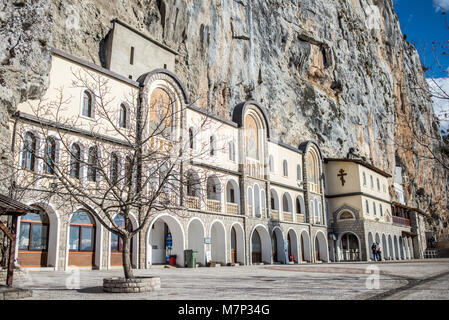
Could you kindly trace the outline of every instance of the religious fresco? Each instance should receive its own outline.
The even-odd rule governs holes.
[[[172,124],[173,111],[174,103],[166,91],[160,88],[156,88],[151,94],[150,103],[150,121],[156,123],[163,123],[167,126],[171,126]]]
[[[252,115],[247,115],[245,119],[245,144],[247,152],[247,156],[251,158],[259,160],[259,143],[258,128],[257,123],[255,119]]]

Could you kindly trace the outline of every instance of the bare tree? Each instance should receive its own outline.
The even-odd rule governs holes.
[[[37,201],[48,201],[66,208],[70,206],[72,210],[81,205],[99,221],[103,227],[119,237],[123,243],[122,260],[125,278],[133,278],[131,259],[131,238],[146,228],[155,212],[168,211],[174,214],[181,214],[193,197],[197,206],[200,201],[205,202],[204,196],[207,192],[200,192],[206,184],[208,174],[206,169],[192,177],[192,171],[188,170],[193,159],[204,162],[213,153],[217,153],[226,148],[226,144],[201,138],[200,133],[220,129],[207,114],[202,114],[194,125],[195,130],[186,131],[185,116],[187,107],[162,90],[150,96],[141,89],[128,94],[118,110],[108,78],[85,70],[73,73],[74,80],[72,86],[78,88],[86,88],[83,104],[82,115],[73,116],[72,97],[64,97],[64,88],[57,89],[58,97],[51,101],[42,99],[36,103],[28,103],[32,115],[16,114],[15,151],[13,168],[14,175],[11,186],[16,200],[31,196]],[[26,133],[30,125],[35,131],[35,135]],[[136,216],[137,224],[133,224],[132,213]],[[114,219],[119,214],[123,224]],[[40,142],[36,140],[37,136],[42,137]],[[36,163],[41,163],[38,169]]]

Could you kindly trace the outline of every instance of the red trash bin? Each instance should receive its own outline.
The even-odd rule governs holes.
[[[171,255],[169,258],[169,265],[176,266],[176,255]]]

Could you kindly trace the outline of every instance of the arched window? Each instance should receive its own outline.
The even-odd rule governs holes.
[[[235,145],[233,141],[230,141],[229,144],[229,160],[231,161],[235,161]]]
[[[35,167],[37,146],[36,141],[36,137],[31,133],[26,133],[24,140],[22,155],[22,168],[25,169],[29,170],[34,171]]]
[[[83,98],[82,115],[86,117],[92,118],[93,116],[93,98],[92,94],[88,91],[86,89],[83,94]]]
[[[381,191],[380,188],[380,182],[378,177],[377,180],[377,188],[379,192]]]
[[[283,198],[283,212],[286,212],[291,213],[292,209],[290,205],[290,198],[288,194],[284,193]]]
[[[113,233],[111,233],[111,252],[116,253],[123,253],[124,247],[122,238],[117,235]],[[114,219],[114,221],[118,228],[124,229],[125,227],[125,220],[123,215],[121,214],[117,214]],[[133,241],[131,241],[130,246],[130,250],[132,253],[133,249]]]
[[[132,182],[133,170],[133,164],[132,160],[130,156],[126,156],[125,159],[124,167],[125,173],[125,181],[126,185],[128,185]]]
[[[370,212],[369,207],[369,203],[367,199],[366,202],[366,210],[369,215]]]
[[[207,199],[212,200],[220,201],[221,199],[221,186],[220,182],[216,176],[212,176],[207,178]]]
[[[25,215],[21,218],[20,226],[19,243],[19,250],[28,251],[46,251],[48,247],[48,235],[49,221],[47,216],[44,211],[39,211],[39,213],[29,213]]]
[[[46,142],[44,154],[44,173],[50,174],[54,174],[54,167],[56,156],[56,143],[54,138],[48,137],[46,140]]]
[[[88,181],[96,182],[97,180],[97,176],[98,156],[98,151],[97,147],[94,146],[89,148],[88,155],[88,170],[87,175]]]
[[[119,158],[117,154],[116,153],[112,153],[111,156],[111,162],[110,177],[111,183],[116,184],[117,184],[119,176]]]
[[[128,126],[128,111],[126,105],[122,103],[120,106],[119,124],[121,128],[127,128]]]
[[[363,172],[363,186],[366,186],[367,185],[366,174],[367,173]]]
[[[370,175],[370,185],[372,190],[374,188],[374,184],[373,177],[374,176]]]
[[[189,148],[193,150],[195,148],[194,141],[194,135],[193,128],[189,128]]]
[[[299,195],[296,199],[296,213],[298,214],[302,214],[303,210],[301,206],[301,201],[299,197]]]
[[[90,214],[83,210],[78,210],[73,216],[70,221],[70,226],[69,245],[70,251],[94,251],[95,245],[95,223],[93,219]]]
[[[374,201],[373,203],[374,215],[376,216],[377,215],[377,211],[376,204]]]
[[[274,159],[273,155],[270,155],[269,158],[269,169],[271,173],[274,173]]]
[[[210,156],[215,156],[216,154],[216,143],[215,138],[214,136],[210,136]]]
[[[187,174],[187,196],[192,197],[199,197],[200,195],[200,183],[198,175],[193,171],[189,171]]]
[[[284,177],[288,177],[288,165],[287,160],[284,160],[283,163],[283,175]]]
[[[382,204],[379,204],[380,210],[380,215],[383,216],[383,211]]]
[[[302,180],[302,170],[301,165],[298,164],[297,167],[297,180],[300,181]]]
[[[80,176],[81,154],[81,149],[79,145],[77,144],[73,144],[71,148],[70,167],[70,172],[71,176],[79,180]]]

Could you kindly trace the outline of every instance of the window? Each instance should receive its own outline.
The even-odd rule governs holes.
[[[286,160],[284,160],[283,163],[283,175],[284,177],[288,177],[288,164]]]
[[[95,235],[95,223],[92,217],[86,211],[80,210],[75,213],[70,221],[69,246],[70,251],[94,251]]]
[[[49,223],[48,218],[45,212],[40,211],[39,213],[29,213],[21,218],[19,240],[19,250],[32,251],[36,250],[41,251],[46,251],[48,247],[48,231]]]
[[[96,171],[98,163],[98,151],[96,147],[90,147],[88,153],[88,171],[87,175],[88,181],[96,182],[97,180],[97,171]]]
[[[374,201],[373,203],[374,215],[377,215],[377,211],[376,204]]]
[[[111,252],[118,253],[122,253],[124,249],[123,242],[122,238],[117,235],[113,233],[111,233]],[[114,219],[115,224],[120,228],[123,229],[125,228],[125,220],[123,215],[121,214],[117,214]],[[133,249],[133,241],[131,241],[130,246],[130,250],[132,253]]]
[[[367,173],[363,172],[363,186],[366,186],[367,184],[366,174]]]
[[[189,145],[190,149],[192,149],[193,151],[194,147],[194,137],[193,128],[189,128]]]
[[[372,174],[370,177],[370,184],[372,190],[374,187],[374,182]]]
[[[54,138],[47,138],[46,141],[45,149],[44,154],[44,165],[43,169],[44,173],[50,174],[54,174],[54,167],[56,155],[56,143]]]
[[[291,212],[290,204],[289,202],[289,198],[286,193],[285,195],[284,193],[283,198],[283,211],[286,212]]]
[[[232,141],[230,142],[229,143],[229,160],[231,161],[235,161],[235,145],[233,141]]]
[[[369,215],[370,210],[369,209],[369,203],[367,199],[366,202],[366,210]]]
[[[117,154],[115,153],[114,152],[111,156],[111,168],[110,175],[111,183],[116,184],[117,184],[118,180],[119,172],[119,159]]]
[[[128,114],[126,106],[123,104],[121,104],[120,107],[119,124],[121,128],[126,128],[128,127],[127,122],[128,122],[127,120]]]
[[[130,55],[130,65],[133,65],[134,63],[134,47],[131,46]]]
[[[36,157],[36,140],[35,136],[31,133],[27,133],[24,138],[24,141],[22,155],[22,168],[25,169],[29,170],[34,171],[35,167]]]
[[[274,171],[274,159],[273,155],[270,155],[269,158],[269,169],[272,174]]]
[[[300,181],[302,180],[302,170],[301,165],[298,164],[297,167],[297,180]]]
[[[70,175],[75,178],[78,179],[80,178],[80,172],[81,154],[81,150],[79,145],[77,144],[73,144],[71,148],[70,167]]]
[[[377,188],[380,193],[380,182],[378,177],[377,179]]]
[[[301,214],[302,213],[301,204],[299,197],[297,198],[296,199],[296,212],[297,214]]]
[[[210,138],[210,156],[215,156],[216,153],[215,138],[216,137],[212,136]]]
[[[382,204],[379,205],[380,209],[380,215],[383,216],[383,211]]]
[[[132,161],[130,156],[126,156],[125,161],[125,165],[124,170],[125,168],[125,176],[126,180],[125,181],[126,185],[129,185],[132,181],[133,170],[133,166]]]
[[[91,93],[86,90],[85,92],[84,90],[83,97],[82,114],[83,116],[91,118],[93,117],[93,98]]]

